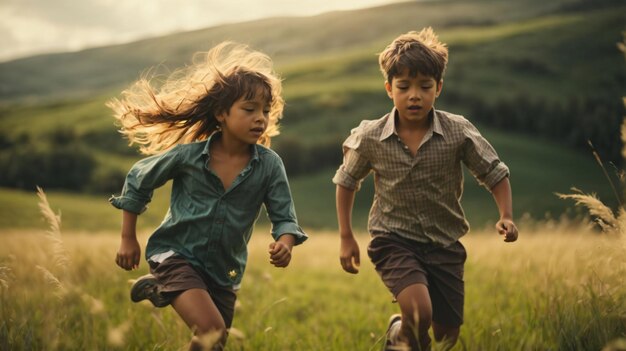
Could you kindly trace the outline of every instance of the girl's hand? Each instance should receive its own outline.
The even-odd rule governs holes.
[[[127,237],[122,237],[121,245],[117,253],[115,261],[118,266],[128,271],[133,269],[137,269],[139,265],[141,254],[141,250],[140,246],[136,237],[126,238]]]
[[[288,266],[290,262],[291,258],[291,250],[295,242],[295,238],[292,235],[286,234],[280,237],[277,241],[270,244],[269,247],[270,263],[277,267],[281,267],[283,268]]]
[[[517,240],[518,236],[518,230],[516,226],[512,220],[506,219],[500,219],[496,224],[496,229],[500,235],[504,235],[504,242],[513,242]]]
[[[348,235],[341,235],[340,262],[342,267],[347,273],[357,274],[359,270],[360,262],[360,251],[359,246],[356,240],[352,234]]]

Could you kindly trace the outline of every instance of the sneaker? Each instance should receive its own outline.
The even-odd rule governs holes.
[[[133,284],[131,288],[130,295],[132,302],[138,302],[147,299],[156,307],[164,307],[170,304],[170,299],[165,298],[159,291],[159,286],[155,277],[151,274],[147,274],[138,278]]]
[[[393,346],[397,343],[397,337],[401,324],[401,314],[393,314],[389,319],[388,325],[386,333],[386,341],[384,345],[383,350],[384,351],[394,350]]]

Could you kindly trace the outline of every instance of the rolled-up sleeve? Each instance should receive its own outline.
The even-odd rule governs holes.
[[[268,216],[272,224],[272,229],[271,234],[276,241],[281,236],[285,234],[292,234],[295,238],[295,244],[298,245],[305,241],[308,237],[298,224],[293,200],[291,194],[285,169],[283,164],[279,157],[275,157],[273,164],[273,173],[264,201]]]
[[[510,175],[509,169],[499,158],[495,150],[491,145],[468,120],[465,129],[465,140],[463,150],[463,161],[473,175],[481,185],[490,190],[504,178]]]
[[[109,201],[114,207],[138,214],[142,213],[147,209],[147,205],[151,200],[154,190],[164,184],[173,177],[173,173],[176,169],[177,161],[177,153],[175,148],[162,154],[149,157],[139,161],[133,166],[126,177],[122,192],[119,196],[111,196]]]
[[[369,174],[372,168],[368,159],[361,154],[361,137],[358,131],[354,131],[346,140],[343,145],[343,152],[344,156],[342,165],[338,169],[332,180],[334,184],[338,185],[351,190],[359,190],[363,179]]]

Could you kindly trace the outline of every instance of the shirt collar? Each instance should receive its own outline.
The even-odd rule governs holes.
[[[441,120],[440,113],[436,110],[433,107],[432,113],[431,111],[432,117],[432,128],[433,132],[445,137],[442,125],[441,124]]]
[[[387,119],[384,125],[380,135],[379,140],[382,141],[388,138],[393,135],[397,135],[395,124],[396,109],[395,106],[387,116]],[[439,113],[433,108],[431,111],[429,118],[432,118],[432,123],[430,128],[432,132],[444,136],[443,129],[440,120]]]
[[[393,135],[397,135],[397,133],[395,127],[395,121],[396,109],[395,107],[387,114],[387,119],[383,127],[379,140],[382,141],[388,138]]]
[[[210,135],[206,141],[206,143],[202,154],[207,156],[207,161],[210,160],[210,149],[211,141],[219,139],[222,135],[221,131],[217,131]],[[251,145],[250,150],[251,148],[251,158],[250,162],[257,162],[261,159],[259,157],[258,146],[256,143],[255,145]]]

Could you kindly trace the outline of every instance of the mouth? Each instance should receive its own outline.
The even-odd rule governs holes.
[[[413,111],[419,111],[423,108],[421,106],[413,105],[409,106],[408,105],[408,110]]]
[[[259,136],[263,134],[264,130],[264,128],[258,127],[256,128],[254,128],[250,129],[250,132],[255,135],[257,135]]]

